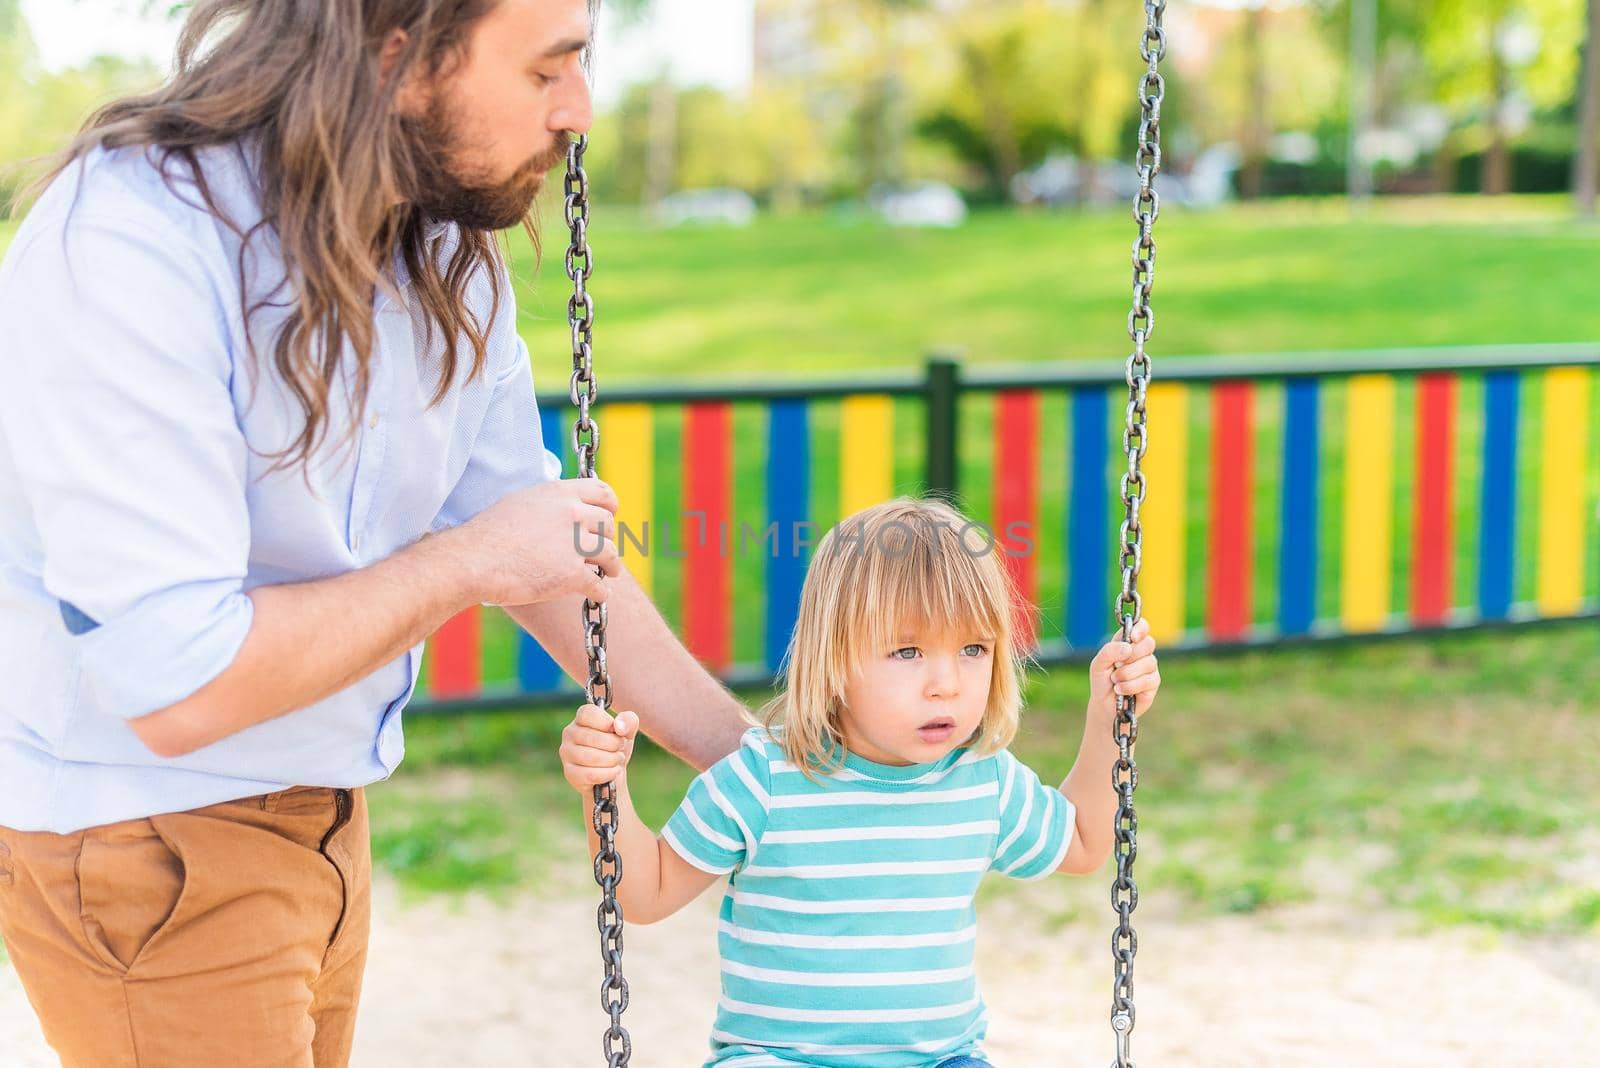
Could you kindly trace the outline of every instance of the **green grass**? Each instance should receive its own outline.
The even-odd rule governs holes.
[[[608,381],[838,373],[916,365],[933,349],[958,346],[974,364],[1117,356],[1126,349],[1134,224],[1125,212],[1065,215],[981,211],[955,231],[905,231],[845,215],[766,219],[745,230],[643,228],[601,206],[591,232],[597,270],[589,286],[597,301],[596,360]],[[1150,346],[1156,355],[1582,340],[1600,336],[1600,309],[1564,299],[1567,281],[1600,271],[1600,229],[1570,222],[1565,199],[1517,198],[1500,202],[1462,199],[1383,202],[1356,220],[1339,200],[1275,202],[1200,213],[1170,210],[1157,222],[1157,331]],[[565,320],[564,236],[556,225],[548,235],[543,270],[533,285],[519,285],[522,332],[530,343],[538,386],[563,391],[569,366]],[[532,278],[533,254],[515,243],[514,270],[520,282]],[[543,213],[559,225],[559,209]]]
[[[1166,894],[1202,912],[1250,911],[1309,900],[1405,911],[1426,925],[1480,924],[1504,930],[1558,932],[1600,930],[1600,890],[1590,861],[1599,845],[1591,816],[1600,806],[1592,755],[1600,748],[1600,632],[1590,624],[1545,629],[1168,659],[1161,702],[1140,735],[1140,861],[1135,871],[1147,893]],[[504,892],[582,876],[584,801],[561,780],[556,750],[567,709],[408,721],[409,754],[394,780],[371,792],[377,859],[415,892],[468,888]],[[1034,678],[1017,752],[1049,780],[1069,769],[1082,733],[1082,671],[1062,669]],[[656,827],[671,813],[693,773],[660,750],[641,746],[629,775],[642,817]]]
[[[590,235],[597,269],[590,286],[597,303],[596,357],[605,380],[617,383],[696,377],[831,374],[916,365],[934,348],[958,347],[976,364],[1116,356],[1125,350],[1134,224],[1125,211],[1060,215],[998,211],[976,212],[966,226],[950,231],[900,230],[848,212],[762,219],[749,229],[659,229],[638,225],[636,212],[599,205]],[[1157,226],[1157,331],[1150,346],[1156,355],[1585,340],[1600,336],[1600,306],[1565,298],[1571,280],[1600,272],[1600,228],[1574,223],[1564,197],[1389,199],[1354,217],[1341,199],[1239,205],[1203,213],[1167,208]],[[512,242],[521,330],[533,353],[536,381],[542,390],[564,392],[569,363],[560,205],[544,202],[547,254],[537,275],[533,251],[519,234]],[[0,220],[0,252],[18,224]]]

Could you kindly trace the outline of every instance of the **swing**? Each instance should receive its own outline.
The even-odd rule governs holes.
[[[1128,467],[1119,484],[1124,512],[1116,555],[1121,581],[1113,609],[1123,641],[1129,641],[1143,608],[1137,584],[1141,563],[1142,530],[1138,515],[1147,490],[1140,464],[1147,450],[1146,394],[1152,368],[1144,345],[1153,331],[1154,225],[1159,213],[1159,197],[1153,186],[1161,165],[1159,123],[1165,82],[1158,68],[1167,48],[1163,20],[1167,0],[1144,0],[1146,23],[1139,50],[1148,67],[1139,84],[1140,120],[1136,163],[1139,185],[1132,212],[1140,230],[1132,251],[1133,301],[1127,324],[1134,349],[1125,364],[1128,393],[1123,441]],[[1113,730],[1119,753],[1111,778],[1119,799],[1114,828],[1116,869],[1111,898],[1119,920],[1112,936],[1113,996],[1110,1018],[1117,1048],[1112,1068],[1134,1068],[1129,1045],[1136,1018],[1133,996],[1133,967],[1138,941],[1130,918],[1138,903],[1138,889],[1133,877],[1137,827],[1134,799],[1138,771],[1131,752],[1137,737],[1136,697],[1120,696]],[[564,263],[573,288],[568,308],[573,364],[569,393],[578,413],[572,435],[580,477],[593,478],[600,431],[590,411],[597,394],[592,358],[594,304],[586,286],[594,266],[586,235],[589,218],[588,179],[582,163],[588,137],[579,135],[568,148],[564,216],[571,236]],[[623,915],[615,893],[624,875],[615,843],[617,809],[610,784],[594,786],[592,820],[600,842],[594,863],[594,877],[603,894],[597,915],[604,975],[599,992],[609,1023],[601,1041],[608,1068],[626,1068],[632,1055],[631,1037],[620,1021],[630,996],[622,968]],[[585,600],[583,620],[589,671],[584,688],[586,702],[610,710],[610,681],[606,656],[607,605]]]

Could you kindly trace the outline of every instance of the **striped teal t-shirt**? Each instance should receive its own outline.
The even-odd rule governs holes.
[[[976,889],[989,869],[1024,879],[1042,878],[1061,865],[1070,843],[1075,814],[1070,801],[1006,751],[981,757],[959,748],[936,763],[895,768],[847,755],[844,768],[818,782],[790,764],[764,730],[747,731],[738,750],[697,778],[661,834],[674,850],[698,869],[731,876],[720,911],[721,994],[707,1067],[931,1068],[948,1057],[980,1055],[987,1019],[974,974]]]

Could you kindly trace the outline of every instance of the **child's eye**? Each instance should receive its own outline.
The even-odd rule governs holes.
[[[908,647],[897,648],[890,657],[905,660],[913,659],[919,651],[916,647]],[[901,656],[902,653],[909,653],[913,656]]]
[[[542,88],[550,86],[557,80],[556,76],[548,75],[538,71],[532,71],[531,74],[538,85]]]
[[[974,657],[979,657],[985,655],[988,650],[986,646],[980,643],[973,643],[966,646],[963,651]]]

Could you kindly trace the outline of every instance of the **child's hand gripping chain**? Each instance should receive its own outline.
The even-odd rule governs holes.
[[[639,733],[640,722],[637,713],[625,710],[612,717],[593,704],[584,704],[564,730],[560,752],[565,778],[586,800],[595,785],[612,783],[617,809],[615,846],[626,874],[618,886],[618,900],[629,922],[648,924],[669,916],[711,885],[715,877],[688,864],[641,821],[632,802],[625,771]],[[588,832],[591,859],[599,847],[598,836],[591,822]]]
[[[1090,708],[1092,713],[1104,715],[1107,722],[1115,718],[1117,698],[1124,695],[1136,695],[1135,715],[1140,716],[1151,706],[1160,685],[1160,677],[1155,652],[1156,644],[1146,620],[1140,619],[1134,626],[1131,643],[1114,640],[1103,646],[1092,661],[1090,669]]]
[[[630,711],[623,711],[613,718],[594,704],[584,704],[578,711],[574,719],[564,730],[560,752],[565,778],[574,788],[586,794],[592,787],[625,779],[627,762],[631,757],[639,726],[638,716]]]
[[[1073,804],[1076,817],[1076,831],[1068,854],[1059,870],[1078,875],[1096,872],[1112,852],[1114,819],[1118,796],[1112,785],[1110,770],[1120,754],[1111,729],[1117,714],[1117,698],[1128,694],[1135,697],[1135,716],[1141,716],[1152,706],[1162,681],[1148,622],[1141,618],[1134,626],[1131,643],[1115,639],[1105,644],[1090,664],[1090,691],[1083,739],[1076,762],[1060,789]]]

